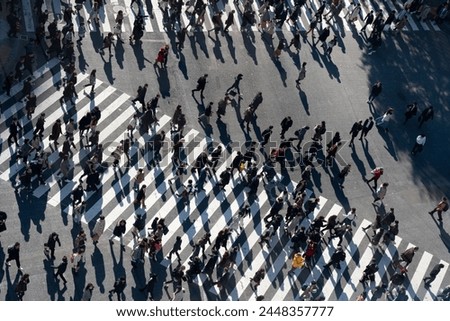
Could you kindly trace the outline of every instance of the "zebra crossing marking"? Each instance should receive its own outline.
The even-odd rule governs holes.
[[[228,197],[234,191],[234,186],[237,186],[239,173],[232,179],[222,197],[215,197],[204,211],[198,212],[199,218],[195,219],[187,231],[183,235],[183,240],[193,240],[204,228],[206,224],[206,216],[210,218],[219,216],[218,220],[209,228],[214,236],[219,230],[228,225],[233,216],[246,199],[244,189],[232,200],[226,208],[219,210],[223,199]],[[250,273],[256,271],[258,266],[264,265],[269,254],[266,250],[259,250],[255,245],[263,229],[260,223],[253,231],[240,247],[236,263],[237,267],[241,266],[250,252],[259,251],[255,258],[243,275],[239,275],[235,270],[236,285],[228,298],[237,300],[248,289]],[[334,285],[342,282],[342,276],[349,268],[349,264],[353,257],[357,246],[361,246],[363,240],[356,236],[362,227],[371,223],[364,220],[358,229],[347,249],[353,255],[347,256],[344,267],[339,271],[333,271],[325,283],[323,289],[324,295],[329,298],[335,292]],[[260,284],[259,291],[266,293],[274,281],[285,268],[288,255],[288,245],[280,239],[278,234],[276,242],[272,241],[274,246],[280,243],[283,249],[272,261],[272,269],[268,271],[267,278]],[[411,279],[408,291],[412,299],[418,299],[421,282],[429,266],[432,257],[430,253],[424,252],[421,257]],[[357,276],[365,266],[365,262],[370,262],[372,249],[368,247],[358,262],[359,267],[352,271],[351,276],[344,287],[338,298],[344,298],[344,292],[349,300],[353,290],[355,294],[356,288],[351,287],[352,281],[357,281]],[[376,278],[379,283],[397,251],[397,247],[391,243],[386,248],[382,257],[378,264],[380,268]],[[115,221],[124,215],[123,209],[129,209],[131,202],[127,199],[132,197],[132,188],[129,193],[123,196],[125,206],[116,206],[107,216],[107,228],[113,227]],[[101,210],[113,204],[117,188],[121,189],[128,184],[132,184],[131,180],[127,183],[127,177],[121,177],[120,181],[111,186],[105,194],[109,193],[114,196],[110,199],[103,197],[103,201],[100,206]],[[261,223],[263,218],[261,211],[269,200],[269,195],[266,189],[262,189],[258,194],[258,201],[253,203],[251,207],[252,216],[261,215]],[[123,107],[127,105],[126,101],[130,98],[127,94],[120,94],[117,104],[112,104],[102,111],[102,120],[106,119],[118,107]],[[166,179],[157,185],[152,193],[146,197],[146,202],[150,202],[151,206],[146,209],[152,209],[161,195],[161,191],[166,191]],[[207,181],[204,194],[190,200],[190,209],[196,208],[196,205],[200,204],[214,187],[215,178]],[[274,298],[286,297],[286,293],[290,293],[291,282],[289,278],[283,276],[283,281],[275,293]],[[168,235],[164,236],[165,241],[173,240],[174,236],[181,231],[178,219],[171,222]],[[56,206],[70,194],[71,189],[67,189],[62,193],[66,185],[51,197],[49,204],[54,199]],[[156,181],[158,176],[153,174],[158,171],[160,175],[166,175],[168,166],[162,166],[160,169],[147,173],[144,183]],[[445,266],[432,285],[435,293],[446,276],[449,264],[444,262]],[[212,140],[204,138],[197,148],[185,156],[189,159],[193,158],[209,144]],[[160,208],[160,212],[166,215],[174,210],[178,201],[174,196],[170,198],[176,201]],[[101,90],[97,97],[115,92],[115,88],[107,86],[99,81]],[[35,89],[43,94],[52,88],[51,82],[45,81]],[[206,276],[201,274],[195,280],[200,289],[204,289],[206,285]],[[326,262],[326,258],[331,256],[331,247],[322,254],[316,265],[317,268],[321,261]],[[168,124],[170,117],[163,115],[159,120],[159,130]],[[114,174],[112,170],[102,177],[102,183],[105,187]],[[93,213],[83,217],[85,223],[90,222],[99,213],[91,208]],[[340,205],[334,203],[332,209],[328,212],[327,217],[333,214],[337,214],[341,209]],[[134,213],[129,214],[127,210],[127,226],[126,235],[130,230]],[[40,106],[43,111],[47,112],[47,109],[55,107],[52,97],[49,103]],[[185,207],[179,216],[180,220],[187,215],[197,214],[196,210],[188,212]],[[321,208],[314,210],[314,218],[323,210],[323,206],[327,200],[321,196]],[[230,154],[218,170],[225,168],[233,158],[234,154]],[[430,299],[436,298],[432,291],[428,290],[423,298]],[[253,221],[253,217],[244,219],[244,228],[248,227]],[[136,172],[136,164],[128,172],[129,178],[133,177],[132,173]],[[232,244],[236,244],[237,239],[234,232],[230,238]],[[126,115],[134,113],[134,108],[125,108]],[[115,132],[108,133],[107,126],[102,132],[109,137]],[[213,295],[217,295],[217,290],[213,287],[208,290]],[[89,104],[86,104],[77,114],[89,109]],[[293,181],[287,187],[288,192],[293,190]],[[394,243],[398,246],[402,240],[397,237]],[[51,114],[62,113],[60,107]],[[123,125],[128,117],[121,116]],[[190,136],[196,130],[191,130],[186,136]],[[200,295],[205,299],[205,294],[200,290]],[[100,101],[95,101],[95,105],[102,105]],[[134,147],[130,154],[138,152]],[[83,159],[77,152],[76,157]],[[65,210],[70,213],[70,206]],[[312,271],[308,278],[314,275]],[[95,194],[88,194],[88,198]],[[56,91],[57,97],[61,94]],[[279,234],[282,234],[281,225]],[[305,219],[303,224],[308,224]],[[141,136],[140,141],[145,140]],[[84,95],[82,99],[87,99]],[[116,128],[119,124],[114,124]],[[170,152],[166,157],[170,157]]]
[[[50,199],[48,203],[56,207],[60,202],[62,200],[68,197],[73,188],[76,184],[81,176],[83,172],[83,169],[81,172],[74,176],[71,182],[68,182],[55,193]],[[115,100],[113,104],[108,105],[106,109],[102,111],[102,119],[106,119],[110,115],[116,110],[115,107],[119,106],[126,102],[130,97],[124,93]],[[99,133],[102,137],[107,133],[106,137],[110,137],[108,136],[115,131],[117,127],[111,123]],[[84,153],[83,157],[77,156],[80,158],[74,160],[74,164],[80,164],[85,157],[89,155],[89,153]],[[106,99],[106,98],[115,91],[104,91],[108,92],[103,96],[98,98]],[[74,140],[75,144],[79,143],[80,139],[79,135],[75,135]],[[84,111],[85,112],[89,111],[89,104],[85,106]],[[122,115],[125,118],[130,112],[125,111]],[[50,189],[58,181],[54,180],[52,185],[48,187]],[[119,135],[115,142],[117,142],[123,135]],[[42,189],[41,193],[47,192],[47,189]],[[82,152],[80,151],[73,156],[78,155]],[[57,201],[59,197],[60,201]]]
[[[418,300],[417,293],[419,289],[419,287],[423,286],[423,278],[427,275],[425,275],[430,264],[432,259],[432,255],[428,252],[425,251],[422,255],[419,262],[417,267],[411,279],[410,278],[410,283],[408,287],[407,288],[407,293],[408,293],[411,300]],[[408,248],[410,247],[409,245]]]
[[[278,290],[275,294],[272,300],[277,301],[284,301],[289,292],[293,289],[286,284],[292,285],[298,277],[302,270],[303,269],[294,269],[292,277],[290,275],[286,275],[286,276],[280,285]],[[338,205],[339,204],[334,204],[327,214],[326,219],[332,215],[338,215],[342,210],[342,206]],[[288,270],[290,270],[291,257],[287,257],[286,260],[288,266]],[[299,226],[302,226],[306,228],[306,224],[303,223]],[[290,241],[286,244],[289,245]]]

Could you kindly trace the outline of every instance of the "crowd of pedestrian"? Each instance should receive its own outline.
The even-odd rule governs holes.
[[[183,300],[184,282],[193,282],[200,273],[206,274],[219,291],[225,291],[228,281],[234,272],[239,246],[231,241],[232,232],[243,229],[245,220],[256,215],[250,195],[256,196],[262,185],[271,183],[278,165],[283,172],[289,162],[288,155],[294,151],[299,154],[300,179],[291,192],[285,188],[276,198],[267,214],[261,213],[264,227],[259,240],[260,245],[269,249],[281,238],[288,238],[292,265],[289,275],[299,268],[312,269],[325,246],[333,250],[330,260],[322,267],[339,269],[346,256],[343,243],[351,240],[357,209],[352,207],[348,212],[328,217],[313,215],[320,205],[320,196],[307,194],[314,186],[312,175],[319,167],[339,168],[334,178],[343,190],[345,178],[351,173],[351,164],[343,164],[337,158],[339,150],[346,144],[338,131],[330,140],[326,138],[327,125],[325,120],[312,127],[311,144],[301,145],[309,126],[298,127],[290,116],[283,117],[279,125],[273,124],[262,132],[260,141],[247,142],[246,150],[234,153],[231,165],[216,172],[227,151],[219,145],[211,150],[203,150],[190,165],[182,152],[185,141],[186,116],[182,104],[174,109],[169,136],[162,130],[156,131],[160,94],[148,99],[149,85],[144,83],[130,102],[134,107],[138,101],[143,111],[136,111],[125,130],[126,139],[121,140],[112,153],[108,163],[103,158],[105,153],[98,124],[102,119],[101,110],[96,106],[77,121],[57,119],[53,124],[46,124],[46,116],[43,112],[37,120],[31,137],[19,142],[26,134],[18,116],[13,117],[9,125],[8,143],[16,146],[16,156],[24,166],[14,190],[32,189],[35,176],[44,185],[44,172],[58,167],[58,179],[70,183],[74,164],[72,149],[84,149],[89,156],[83,167],[83,173],[71,194],[71,205],[74,221],[78,231],[73,241],[73,252],[62,256],[59,264],[55,252],[61,242],[57,232],[52,232],[44,246],[44,255],[52,264],[54,280],[68,283],[64,274],[69,266],[76,277],[85,259],[88,236],[81,223],[86,209],[87,192],[100,190],[102,173],[108,165],[118,172],[131,165],[130,147],[138,142],[133,132],[151,133],[142,150],[156,165],[165,157],[170,155],[174,170],[168,183],[177,187],[173,195],[189,206],[192,197],[203,191],[204,180],[209,180],[215,188],[226,194],[236,170],[241,179],[230,188],[245,188],[248,198],[227,226],[214,235],[207,232],[193,242],[192,254],[185,259],[179,254],[186,246],[181,235],[177,236],[165,259],[169,261],[169,279],[164,279],[164,288],[171,300]],[[23,90],[17,94],[25,101],[26,117],[30,120],[40,102],[34,94],[33,69],[34,55],[33,46],[40,46],[47,57],[56,56],[64,67],[63,93],[59,104],[67,110],[75,105],[77,77],[74,46],[81,46],[84,36],[82,25],[75,41],[71,15],[79,14],[84,0],[76,0],[74,9],[69,5],[63,12],[64,27],[60,31],[57,19],[48,22],[48,11],[37,5],[36,13],[39,23],[34,40],[6,79],[4,88],[8,96],[15,82],[23,82]],[[146,231],[146,215],[139,214],[139,209],[145,212],[148,186],[145,181],[145,168],[139,168],[133,178],[134,204],[137,210],[132,229],[134,244],[129,256],[133,269],[143,269],[146,256],[155,261],[163,250],[169,229],[164,219],[154,215],[150,230]],[[221,11],[216,12],[212,19],[215,38],[226,35],[233,24],[235,13],[242,16],[242,31],[256,24],[255,13],[260,16],[259,30],[272,36],[274,28],[287,21],[294,27],[307,1],[296,1],[296,5],[289,9],[284,1],[266,1],[257,13],[253,11],[251,0],[235,1],[238,11],[229,11],[224,25]],[[399,222],[392,207],[386,214],[379,210],[387,194],[389,183],[383,180],[384,168],[379,166],[371,170],[372,177],[364,181],[372,183],[376,216],[374,223],[364,229],[373,228],[371,243],[375,245],[392,243],[399,231]],[[207,4],[202,0],[184,2],[174,0],[159,2],[166,26],[177,30],[178,50],[182,50],[188,27],[202,28]],[[386,20],[382,12],[370,12],[364,19],[363,34],[371,24],[371,33],[368,39],[374,49],[387,26],[401,31],[409,13],[416,13],[427,18],[425,6],[416,1],[407,1],[403,13],[390,12]],[[314,32],[323,18],[327,23],[337,18],[344,6],[343,0],[333,0],[329,6],[324,2],[315,13],[305,37],[311,32],[313,47],[320,42],[325,54],[330,55],[338,42],[337,33],[328,41],[332,28],[327,26],[320,30],[316,40]],[[354,138],[364,141],[374,125],[386,131],[395,109],[389,107],[381,116],[357,120],[350,129],[349,147],[355,148]],[[396,269],[386,290],[390,296],[400,297],[407,269],[419,247],[415,247],[401,254],[401,260],[394,262]],[[228,106],[244,99],[240,89],[240,82],[245,76],[240,72],[217,105],[216,115],[218,121],[225,115]],[[248,133],[258,117],[256,111],[264,107],[263,92],[255,92],[243,115],[241,125]],[[114,41],[122,41],[123,12],[118,11],[114,32],[106,34],[98,51],[103,56],[107,48],[110,57]],[[110,246],[119,238],[121,251],[127,251],[123,241],[127,220],[117,220],[109,238]],[[163,276],[152,270],[147,281],[138,288],[153,301],[155,287]],[[323,300],[316,280],[303,285],[301,300]],[[105,230],[105,216],[100,214],[90,234],[94,249],[98,245]],[[127,282],[125,276],[119,276],[109,292],[109,298],[123,299]],[[202,74],[191,91],[194,100],[198,91],[202,101],[207,97],[208,74]],[[14,261],[21,272],[20,242],[8,247],[7,267]],[[129,40],[132,45],[143,37],[144,18],[138,15]],[[167,68],[169,45],[164,45],[157,53],[154,63],[155,68]],[[23,274],[16,286],[17,299],[22,301],[30,281],[30,274]],[[374,275],[379,269],[373,260],[365,269],[360,283],[374,282]],[[214,102],[210,102],[198,119],[204,127],[211,126]],[[86,23],[101,23],[98,18],[99,7],[106,5],[102,0],[93,0],[93,6]],[[351,2],[344,18],[352,24],[361,13],[361,6]],[[382,92],[382,81],[377,81],[371,88],[367,102],[371,107]],[[256,293],[267,272],[263,267],[251,276],[251,286]],[[434,117],[433,106],[428,106],[419,113],[418,128]],[[84,88],[89,87],[88,97],[95,97],[96,69],[92,68]],[[410,154],[417,155],[425,146],[426,134],[420,132]],[[442,222],[442,213],[448,210],[448,199],[444,197],[429,214],[436,213]],[[404,124],[419,112],[415,102],[406,106]],[[20,27],[11,12],[9,36],[16,36]],[[80,299],[91,300],[95,286],[88,282]],[[435,279],[442,266],[437,264],[424,281],[427,286]],[[277,126],[281,142],[274,147],[266,148]],[[306,62],[303,62],[296,83],[297,89],[306,77]],[[281,39],[273,54],[276,60],[286,47],[285,40]],[[184,8],[191,18],[188,26],[183,26],[179,16]],[[299,31],[295,31],[290,44],[300,51]],[[7,214],[0,211],[0,233],[6,229]],[[449,4],[444,4],[432,18],[438,22]],[[52,151],[58,153],[58,160],[50,165],[47,158]],[[171,149],[162,149],[166,137],[170,140]],[[49,142],[44,144],[44,131],[50,131]],[[172,268],[172,255],[177,257],[178,265]],[[258,151],[264,160],[263,164],[257,163]],[[169,284],[173,284],[173,292],[168,292]],[[140,6],[141,0],[131,2]],[[189,168],[192,175],[186,180]]]

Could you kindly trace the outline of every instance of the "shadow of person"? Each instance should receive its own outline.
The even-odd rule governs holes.
[[[225,33],[225,38],[227,42],[227,44],[229,51],[234,63],[237,64],[238,62],[237,58],[236,57],[236,49],[233,42],[233,38],[227,33]]]
[[[179,53],[179,57],[178,66],[179,71],[181,71],[183,75],[185,80],[187,80],[189,79],[186,62],[184,54],[183,54],[181,50]]]
[[[299,96],[301,103],[302,104],[307,115],[310,116],[309,105],[307,96],[305,92],[300,88],[299,91]]]
[[[120,69],[124,69],[124,64],[123,66],[124,58],[124,52],[123,41],[119,40],[117,40],[116,45],[114,49],[114,53],[116,60],[117,63]]]
[[[105,288],[103,283],[105,279],[106,274],[104,260],[103,255],[99,248],[95,245],[93,253],[91,255],[91,261],[92,265],[94,268],[95,280],[96,284],[99,288],[100,293],[105,293]]]
[[[155,70],[159,87],[159,91],[163,99],[167,97],[170,97],[170,81],[168,77],[168,72],[166,68],[164,68],[156,67]]]

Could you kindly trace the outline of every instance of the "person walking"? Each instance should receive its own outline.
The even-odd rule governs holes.
[[[385,182],[379,187],[378,188],[376,192],[376,196],[372,204],[377,205],[379,201],[383,202],[384,197],[385,197],[387,192],[387,188],[389,185],[390,184]]]
[[[365,287],[367,281],[374,282],[375,280],[375,275],[379,268],[377,264],[375,259],[372,259],[372,260],[365,268],[363,272],[362,278],[358,281],[364,284],[362,285]]]
[[[148,295],[148,299],[151,301],[154,301],[154,293],[155,287],[157,283],[157,274],[153,273],[151,273],[150,272],[149,279],[146,284],[143,288],[139,289],[142,292],[147,291],[147,293],[146,298]]]
[[[446,212],[449,208],[448,200],[447,197],[443,197],[433,210],[428,212],[432,217],[434,213],[437,212],[438,216],[438,221],[441,221],[442,223],[442,212]]]
[[[180,249],[181,251],[182,238],[181,236],[177,236],[174,244],[172,248],[167,257],[168,260],[171,261],[172,255],[173,254],[175,254],[177,257],[179,263],[181,263],[181,258],[179,254]]]
[[[363,138],[366,139],[366,137],[369,131],[373,128],[374,122],[373,117],[371,116],[365,120],[362,125],[361,134],[359,140],[363,141],[362,140]]]
[[[215,185],[219,187],[223,190],[225,190],[225,188],[229,183],[231,179],[232,173],[232,171],[230,167],[227,167],[220,175],[220,181]]]
[[[19,122],[18,118],[15,115],[9,127],[9,135],[7,139],[8,144],[11,145],[13,140],[17,147],[19,146],[18,139],[19,130],[22,131],[23,129],[22,125]]]
[[[351,168],[351,164],[348,164],[343,167],[338,176],[339,180],[339,185],[343,190],[344,186],[344,184],[343,186],[346,177],[350,172]]]
[[[379,178],[383,175],[384,171],[383,167],[377,167],[371,171],[372,176],[373,175],[371,179],[367,180],[368,179],[364,179],[367,184],[368,184],[373,181],[374,183],[374,188],[377,188],[377,183]]]
[[[426,287],[430,287],[431,283],[435,280],[437,276],[440,272],[445,266],[444,264],[440,263],[438,264],[436,264],[431,271],[430,270],[429,276],[425,277],[423,280],[425,284],[423,285]]]
[[[372,85],[370,94],[368,98],[367,102],[369,105],[373,103],[374,99],[382,92],[382,85],[381,81],[377,81]]]
[[[56,232],[52,232],[49,236],[47,241],[48,242],[44,243],[44,254],[52,260],[56,259],[55,258],[55,253],[56,245],[60,245],[58,246],[61,247],[61,243],[59,237],[59,236]]]
[[[197,85],[195,89],[192,90],[192,94],[194,97],[194,93],[197,91],[200,91],[200,94],[202,99],[205,98],[203,94],[204,90],[206,86],[208,74],[204,74],[204,75],[200,77],[197,81]]]
[[[89,79],[89,83],[83,86],[86,87],[91,86],[91,88],[90,95],[91,95],[95,94],[94,90],[96,82],[96,69],[93,69],[90,74]]]
[[[408,266],[412,261],[415,255],[415,254],[419,249],[419,247],[410,247],[402,253],[401,252],[400,259],[396,263],[398,266],[401,262],[405,262],[406,263],[404,267],[406,269]]]
[[[66,256],[63,256],[61,263],[57,266],[53,266],[54,269],[56,269],[56,272],[54,273],[54,277],[57,281],[58,279],[58,277],[60,277],[65,285],[66,285],[67,281],[65,277],[64,278],[64,274],[67,268],[68,264],[68,260]]]
[[[147,92],[148,86],[147,82],[144,86],[139,86],[137,91],[137,95],[132,101],[133,106],[137,100],[138,101],[141,103],[143,109],[145,109],[145,97]]]
[[[53,140],[54,142],[54,148],[57,149],[59,144],[58,140],[60,136],[60,135],[64,134],[62,132],[62,124],[61,119],[57,119],[53,126],[52,127],[51,136],[50,134],[49,140]]]
[[[293,122],[290,116],[287,116],[282,120],[280,125],[281,127],[280,138],[283,139],[285,138],[285,133],[292,127],[293,123]]]
[[[318,38],[316,42],[313,42],[313,46],[315,47],[319,41],[322,42],[322,47],[325,47],[326,39],[329,37],[330,33],[330,27],[328,26],[321,31]]]
[[[99,52],[103,57],[104,53],[104,49],[108,49],[109,53],[109,56],[112,57],[111,47],[113,44],[113,40],[114,34],[111,32],[109,32],[103,39],[103,44],[102,48],[99,49]]]
[[[125,288],[127,284],[126,282],[126,278],[123,276],[120,277],[120,278],[116,280],[113,286],[113,289],[109,291],[109,299],[112,300],[112,296],[115,292],[117,296],[117,300],[120,301],[122,300],[123,293]]]
[[[264,130],[261,134],[263,140],[260,143],[262,148],[263,147],[268,143],[270,139],[270,137],[273,132],[273,126],[269,126],[268,128]]]
[[[415,143],[411,152],[412,155],[414,156],[418,153],[422,151],[424,146],[426,142],[426,136],[425,134],[421,134],[417,136],[416,139]]]
[[[17,267],[20,271],[23,271],[23,267],[21,266],[20,259],[20,244],[21,243],[17,242],[13,245],[8,247],[7,252],[8,256],[5,262],[7,268],[11,266],[11,263],[9,263],[10,261],[15,260]]]
[[[250,282],[250,286],[254,292],[255,291],[256,291],[261,282],[265,277],[266,276],[266,272],[264,268],[259,268],[261,269],[257,270],[252,278],[250,278],[251,284]]]
[[[334,253],[332,254],[330,259],[323,267],[328,269],[329,267],[333,265],[336,269],[341,269],[341,264],[340,262],[344,261],[346,257],[346,254],[341,246],[337,246],[337,247]]]
[[[142,185],[138,192],[134,201],[134,204],[137,204],[137,206],[142,206],[145,210],[146,206],[145,202],[146,194],[146,187],[148,187],[144,184],[145,185]]]
[[[223,34],[223,23],[222,19],[223,13],[221,10],[217,12],[211,17],[211,20],[213,24],[213,28],[208,30],[207,31],[209,37],[210,32],[213,31],[215,32],[216,40],[217,40],[218,35],[222,30],[222,36]]]
[[[96,246],[98,242],[100,237],[103,233],[105,229],[105,223],[106,225],[105,218],[103,215],[100,215],[96,222],[92,231],[92,233],[91,237],[93,242],[93,245]]]
[[[93,284],[92,283],[88,283],[85,288],[82,296],[81,301],[91,301],[93,293],[94,288],[95,288]]]
[[[1,233],[7,230],[6,223],[7,218],[7,214],[5,212],[1,211],[0,212],[0,233]]]
[[[363,21],[365,22],[362,28],[361,27],[360,33],[365,32],[366,29],[368,25],[372,24],[375,18],[373,9],[366,15],[366,16]]]
[[[376,119],[375,120],[376,127],[377,126],[382,128],[386,131],[384,132],[388,132],[388,127],[387,127],[394,111],[394,109],[392,108],[388,108],[384,114]]]
[[[351,136],[351,138],[349,142],[349,147],[354,147],[354,140],[359,134],[362,129],[363,129],[362,120],[358,120],[360,121],[355,122],[352,127],[349,133]]]
[[[30,283],[30,278],[29,274],[24,274],[21,278],[16,287],[15,290],[17,297],[18,301],[22,301],[26,291],[27,291],[28,284]]]
[[[125,246],[123,243],[123,235],[125,234],[126,230],[126,220],[123,219],[119,221],[114,228],[112,233],[109,239],[109,242],[112,246],[114,243],[112,239],[115,237],[118,237],[120,240],[121,250],[124,251],[125,251]]]
[[[243,98],[240,91],[240,83],[243,78],[243,74],[239,73],[235,78],[234,83],[226,90],[225,95],[230,95],[230,92],[235,89],[238,95],[239,99],[243,99]]]
[[[406,108],[406,110],[404,114],[405,115],[405,119],[403,124],[406,124],[407,121],[417,114],[418,110],[417,103],[415,102],[411,103],[413,104],[408,104]]]
[[[227,33],[229,28],[233,25],[234,25],[234,18],[235,10],[231,10],[228,14],[227,19],[226,17],[224,32]]]
[[[303,62],[302,65],[301,70],[300,68],[299,74],[295,82],[296,82],[296,88],[300,90],[301,81],[305,79],[306,75],[306,67],[307,63],[305,62]]]
[[[337,44],[337,35],[334,35],[332,39],[328,42],[326,47],[325,54],[329,56],[331,55],[333,49]]]
[[[419,123],[419,127],[420,129],[422,125],[429,120],[434,118],[434,113],[433,106],[429,105],[431,106],[428,107],[424,110],[422,112],[418,119]]]

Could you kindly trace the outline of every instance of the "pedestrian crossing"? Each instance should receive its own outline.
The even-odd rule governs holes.
[[[130,34],[137,16],[142,15],[145,21],[144,27],[146,33],[161,32],[167,32],[169,28],[167,22],[169,18],[161,9],[157,0],[143,1],[140,8],[135,4],[131,7],[131,0],[112,0],[99,8],[100,30],[92,20],[86,26],[87,32],[99,32],[106,33],[113,32],[115,24],[115,18],[119,10],[124,11],[124,22],[122,26],[122,32]],[[370,10],[376,11],[382,8],[385,19],[393,9],[398,13],[402,11],[401,3],[392,0],[376,1],[372,0],[364,1],[356,0],[352,2],[361,4],[361,12],[357,20],[351,24],[346,21],[345,16],[351,0],[344,0],[345,7],[339,15],[342,20],[339,24],[332,21],[332,25],[336,32],[341,34],[345,31],[352,31],[353,27],[359,31],[364,24],[364,18]],[[212,17],[219,9],[224,12],[222,19],[224,23],[230,10],[235,10],[235,23],[229,31],[241,31],[243,3],[239,2],[229,1],[218,1],[213,5],[209,4],[205,16],[205,20],[202,31],[213,29]],[[296,23],[296,28],[301,31],[308,30],[314,13],[320,6],[320,0],[310,0],[301,9],[301,13]],[[420,17],[414,14],[408,14],[408,21],[404,31],[441,31],[440,27],[432,21],[421,21]],[[70,1],[52,0],[45,0],[42,9],[47,9],[53,16],[61,20],[63,16],[63,11],[70,5]],[[23,9],[26,32],[35,32],[36,18],[30,0],[21,0]],[[92,11],[91,1],[86,1],[80,11],[72,16],[74,31],[78,32],[80,22],[88,20]],[[182,26],[175,25],[175,29],[189,25],[193,7],[187,8],[186,3],[183,7],[180,19]],[[260,22],[259,10],[263,2],[253,1],[252,7],[255,12],[256,22]],[[285,0],[287,9],[291,10],[295,5],[294,0]],[[284,22],[282,29],[291,31],[292,27],[288,22]],[[259,30],[256,25],[252,27],[253,31]],[[190,27],[188,31],[199,31]],[[272,7],[270,16],[274,16]],[[327,24],[323,20],[322,27]],[[328,7],[324,12],[328,12]]]
[[[104,242],[119,219],[126,219],[125,243],[130,250],[134,245],[131,230],[137,211],[145,212],[147,225],[142,233],[143,237],[155,217],[164,218],[168,226],[168,233],[163,236],[163,250],[158,259],[160,265],[165,269],[172,263],[165,257],[178,235],[182,237],[181,263],[187,267],[192,250],[190,245],[207,232],[211,233],[213,242],[219,231],[228,226],[233,228],[228,244],[228,249],[237,245],[239,250],[226,287],[221,289],[213,284],[219,278],[216,271],[211,281],[204,273],[195,278],[188,288],[197,287],[201,298],[207,300],[256,300],[256,295],[263,295],[266,300],[282,301],[302,299],[302,286],[316,281],[325,300],[354,300],[362,291],[366,291],[368,300],[379,299],[378,289],[382,283],[388,284],[393,271],[392,262],[407,248],[412,246],[397,236],[393,242],[376,246],[371,244],[369,233],[361,229],[371,223],[364,219],[353,226],[352,237],[344,239],[342,245],[347,255],[340,269],[324,268],[337,246],[337,240],[333,239],[328,246],[322,245],[310,270],[306,268],[297,269],[290,273],[292,252],[290,239],[285,235],[283,224],[270,241],[270,249],[259,244],[260,236],[266,229],[263,218],[268,212],[276,197],[285,189],[289,195],[296,186],[295,182],[286,183],[286,179],[278,173],[272,181],[261,184],[255,201],[250,204],[251,215],[243,219],[242,229],[234,223],[238,211],[249,198],[243,182],[245,173],[235,172],[229,185],[223,190],[216,187],[218,175],[230,165],[237,152],[227,155],[218,166],[217,173],[204,181],[205,172],[200,174],[188,172],[181,184],[190,179],[202,186],[196,194],[191,196],[187,204],[174,194],[180,190],[179,182],[170,184],[168,180],[174,177],[170,148],[164,151],[159,165],[150,165],[149,161],[153,158],[152,152],[140,148],[154,135],[161,130],[170,133],[170,117],[161,114],[158,121],[147,134],[140,136],[130,149],[131,167],[115,169],[111,166],[106,166],[101,176],[100,192],[86,192],[84,199],[88,202],[81,221],[90,226],[100,216],[104,214],[107,228]],[[132,97],[97,79],[95,98],[83,93],[88,74],[79,74],[76,89],[78,96],[74,105],[61,105],[59,101],[62,91],[57,84],[62,75],[57,60],[52,60],[34,72],[35,88],[38,104],[32,119],[28,120],[23,111],[23,102],[18,101],[19,94],[11,98],[5,95],[0,96],[2,111],[0,126],[1,150],[0,159],[1,179],[13,182],[24,169],[24,165],[16,160],[16,146],[7,147],[8,125],[14,115],[18,117],[24,129],[24,134],[19,143],[25,138],[31,138],[34,124],[39,114],[45,112],[47,120],[43,143],[51,162],[57,164],[58,152],[49,148],[49,135],[52,124],[59,118],[66,119],[70,116],[78,121],[86,112],[98,105],[102,115],[97,128],[100,132],[100,141],[105,144],[104,161],[111,163],[110,154],[121,140],[125,138],[127,124],[136,111],[131,102]],[[406,292],[411,300],[435,300],[437,291],[449,278],[448,263],[438,259],[426,251],[419,251],[409,268]],[[57,165],[44,173],[45,184],[41,185],[34,179],[32,193],[34,197],[46,199],[49,205],[61,208],[62,212],[70,216],[73,210],[70,204],[70,195],[83,173],[82,163],[89,157],[89,150],[76,149],[72,161],[73,179],[67,183],[56,178],[59,170]],[[184,131],[185,139],[184,157],[190,165],[202,151],[213,148],[221,143],[193,129]],[[334,214],[342,219],[343,207],[320,195],[319,206],[299,225],[308,228],[314,219],[321,215],[327,219]],[[144,183],[149,187],[145,199],[146,209],[136,208],[134,201],[136,193],[132,188],[133,178],[140,167],[145,169]],[[379,267],[375,280],[364,288],[359,281],[366,265],[375,258]],[[422,280],[436,263],[444,263],[444,268],[429,288],[424,288]],[[266,269],[266,276],[254,292],[251,279],[260,267]],[[78,148],[80,138],[77,134],[73,137]],[[13,88],[12,93],[20,92],[19,84]],[[313,191],[307,190],[307,199],[313,196]],[[206,253],[212,253],[209,244]],[[124,156],[120,164],[124,165]]]

